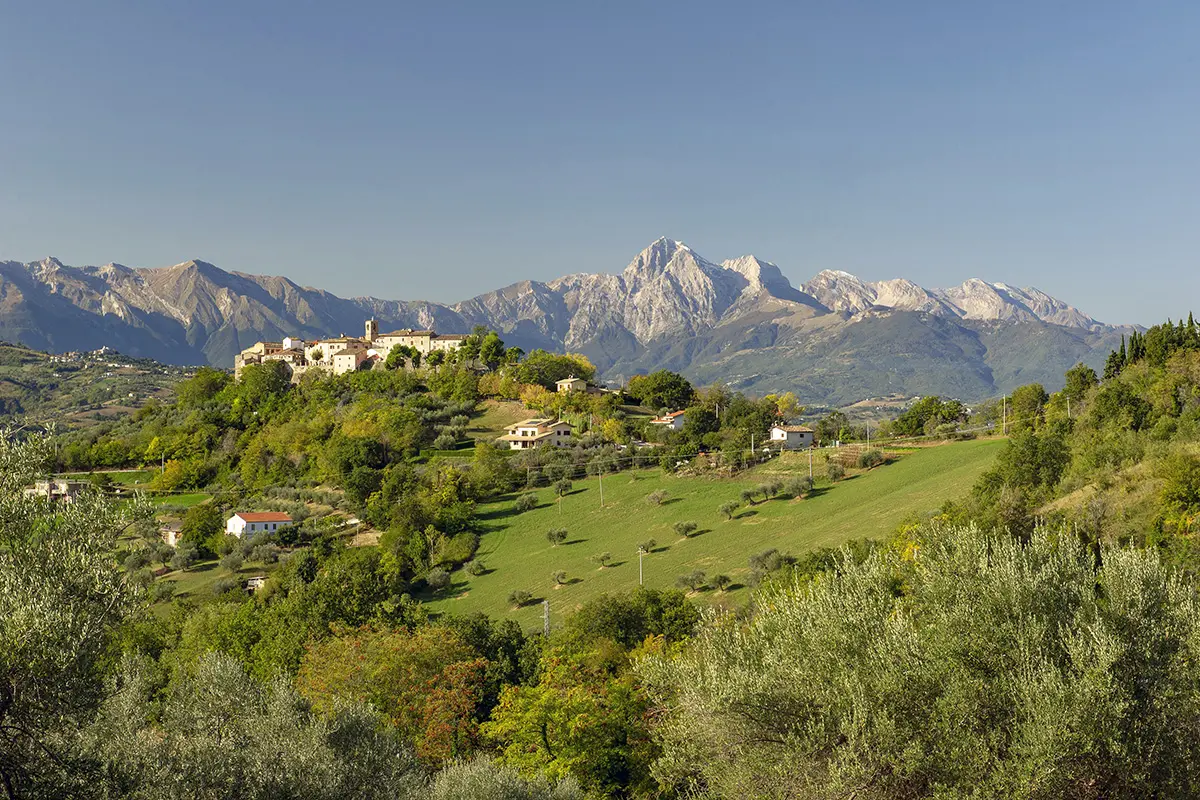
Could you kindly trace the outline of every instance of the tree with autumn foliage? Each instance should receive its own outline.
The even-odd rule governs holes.
[[[367,628],[337,631],[334,638],[309,646],[296,678],[297,689],[319,710],[330,711],[343,699],[370,702],[394,724],[400,734],[412,743],[423,760],[434,765],[473,753],[478,743],[478,720],[488,662],[447,627],[432,625],[410,631]]]

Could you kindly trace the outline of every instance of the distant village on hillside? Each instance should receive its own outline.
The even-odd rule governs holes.
[[[366,320],[364,337],[342,336],[308,342],[298,338],[286,337],[280,342],[259,342],[234,357],[235,377],[239,378],[246,365],[277,361],[287,364],[291,371],[292,380],[297,381],[302,374],[311,369],[326,370],[338,375],[364,368],[369,368],[383,361],[395,346],[410,347],[418,359],[456,349],[468,335],[464,334],[439,334],[432,330],[403,329],[383,334],[379,333],[377,320]]]

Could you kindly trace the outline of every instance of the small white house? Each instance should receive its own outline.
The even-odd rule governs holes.
[[[669,413],[661,417],[657,417],[649,421],[650,424],[666,427],[674,432],[682,429],[685,421],[684,417],[686,412],[683,410]]]
[[[804,426],[790,425],[774,425],[770,431],[770,441],[783,449],[802,449],[812,447],[814,442],[814,431],[810,428]]]
[[[260,590],[267,583],[267,577],[263,575],[257,575],[247,579],[245,586],[248,591],[253,592]]]
[[[587,381],[573,376],[569,377],[556,382],[557,392],[562,393],[583,392],[587,391]]]
[[[245,534],[251,534],[263,532],[273,532],[292,523],[291,517],[287,513],[273,512],[240,512],[232,515],[227,521],[226,530],[227,534],[240,538]]]

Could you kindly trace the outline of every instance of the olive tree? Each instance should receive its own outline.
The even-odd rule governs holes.
[[[114,630],[134,610],[139,594],[114,556],[119,533],[149,516],[149,508],[137,501],[120,504],[98,492],[84,493],[69,503],[26,494],[24,488],[40,476],[50,453],[49,439],[40,435],[18,442],[11,431],[0,432],[0,796],[78,796],[80,769],[74,747],[75,732],[94,711],[104,694],[103,662]]]
[[[970,528],[925,535],[920,548],[883,549],[857,565],[848,553],[822,580],[781,582],[762,591],[747,622],[730,615],[712,618],[680,655],[652,654],[639,667],[662,720],[655,733],[663,753],[653,768],[659,781],[683,794],[702,792],[707,797],[1034,797],[1185,798],[1200,793],[1200,607],[1193,591],[1152,552],[1116,548],[1102,553],[1102,562],[1073,536],[1038,532],[1027,542]]]

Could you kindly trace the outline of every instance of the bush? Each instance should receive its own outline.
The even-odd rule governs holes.
[[[271,564],[277,562],[279,558],[279,548],[272,544],[262,544],[253,548],[250,554],[250,560],[267,564]]]
[[[755,504],[756,491],[751,489],[746,489],[741,491],[740,495],[741,501],[751,505]]]
[[[553,572],[552,577],[556,585],[560,586],[565,584],[567,580],[567,572],[562,570]]]
[[[557,480],[554,484],[554,490],[558,497],[562,497],[566,494],[572,491],[573,485],[571,481],[565,478]]]
[[[519,513],[523,513],[532,510],[538,506],[538,499],[535,493],[526,493],[517,497],[514,503],[514,509]]]
[[[879,449],[872,448],[865,450],[858,456],[857,463],[858,468],[863,469],[869,469],[881,465],[885,460],[883,453]]]
[[[584,794],[573,777],[562,778],[558,783],[551,783],[543,776],[528,778],[523,776],[514,769],[480,757],[474,761],[457,761],[449,764],[435,775],[427,797],[431,800],[540,800],[583,800]]]
[[[232,552],[220,558],[220,566],[232,572],[236,572],[242,568],[244,561],[240,553]]]
[[[195,548],[184,544],[177,548],[171,559],[170,565],[172,569],[185,571],[196,564],[199,559],[199,551]]]
[[[846,471],[843,465],[835,461],[830,461],[827,465],[826,471],[828,479],[832,482],[839,481],[845,477]]]
[[[478,576],[485,574],[487,569],[484,563],[478,560],[473,560],[466,567],[466,571],[469,575]]]
[[[694,570],[693,572],[682,575],[677,578],[676,583],[679,588],[685,588],[691,591],[697,591],[705,585],[706,581],[706,573],[702,570]]]
[[[651,492],[646,498],[647,503],[654,505],[662,505],[668,497],[668,493],[664,490],[661,489]]]
[[[789,481],[787,487],[787,493],[795,498],[806,496],[813,490],[813,480],[804,475],[803,477],[795,478]]]
[[[674,531],[680,536],[685,538],[689,536],[698,529],[697,523],[690,521],[679,521],[673,524]]]
[[[450,574],[445,570],[440,568],[436,568],[429,571],[425,577],[425,582],[429,589],[435,593],[447,588],[450,584]]]
[[[459,438],[449,433],[441,433],[433,440],[432,447],[436,450],[454,450],[458,444]]]
[[[653,551],[657,544],[656,540],[652,539],[648,539],[639,544],[638,547],[639,552],[646,553],[650,553]]]
[[[713,586],[721,592],[725,592],[730,584],[732,583],[732,579],[728,576],[721,573],[720,575],[714,576],[711,582]]]
[[[607,567],[612,558],[612,554],[608,552],[606,552],[593,556],[593,561],[599,564],[601,568]]]
[[[732,519],[733,514],[740,508],[740,504],[736,501],[729,501],[719,506],[718,511],[725,516],[727,520]]]
[[[515,608],[519,608],[528,604],[532,601],[533,597],[530,592],[523,590],[513,590],[508,597],[508,601],[511,606]]]
[[[547,540],[554,546],[557,546],[566,540],[568,533],[565,528],[556,528],[548,531],[546,535]]]
[[[243,585],[240,579],[233,577],[227,577],[218,580],[214,583],[212,588],[213,594],[219,596],[242,590]]]

